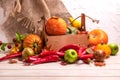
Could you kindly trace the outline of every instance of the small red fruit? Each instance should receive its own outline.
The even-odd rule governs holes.
[[[0,41],[0,45],[2,45],[2,41]]]
[[[16,42],[17,41],[16,38],[13,38],[13,42]]]
[[[11,45],[9,43],[7,46],[8,49],[11,49]]]
[[[19,45],[20,44],[16,43],[15,46],[18,47]]]

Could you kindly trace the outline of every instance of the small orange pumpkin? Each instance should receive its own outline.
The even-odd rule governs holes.
[[[61,18],[59,17],[54,16],[49,19],[48,20],[46,24],[46,31],[48,35],[62,35],[66,34],[67,29],[67,25],[65,21]]]
[[[40,37],[38,35],[34,34],[28,34],[24,40],[23,44],[23,48],[29,47],[33,49],[35,53],[40,53],[40,52],[42,48],[42,41]]]

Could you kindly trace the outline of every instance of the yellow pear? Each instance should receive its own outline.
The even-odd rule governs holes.
[[[79,20],[75,20],[73,17],[69,17],[69,21],[70,21],[72,26],[78,29],[82,28],[81,27],[81,22]]]

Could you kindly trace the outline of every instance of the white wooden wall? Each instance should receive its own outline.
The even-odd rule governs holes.
[[[70,1],[66,0],[62,0],[66,6],[69,12],[70,12],[73,17],[77,17],[82,13],[84,13],[89,16],[96,19],[100,20],[100,23],[98,24],[93,23],[88,19],[87,18],[86,25],[88,31],[89,31],[96,28],[100,28],[104,30],[108,34],[109,38],[109,43],[114,42],[119,43],[120,45],[120,27],[119,29],[120,25],[120,0],[68,0]]]

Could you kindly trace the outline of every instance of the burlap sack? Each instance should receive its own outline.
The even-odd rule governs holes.
[[[63,18],[67,21],[67,17],[71,16],[70,15],[68,11],[66,9],[64,5],[61,0],[0,0],[1,7],[3,8],[4,12],[5,13],[3,13],[6,18],[6,20],[2,25],[2,30],[5,32],[6,36],[8,39],[9,40],[15,36],[15,32],[19,32],[20,34],[25,33],[36,33],[40,35],[42,37],[44,36],[42,36],[43,34],[42,33],[45,26],[45,22],[52,16],[59,16]]]

